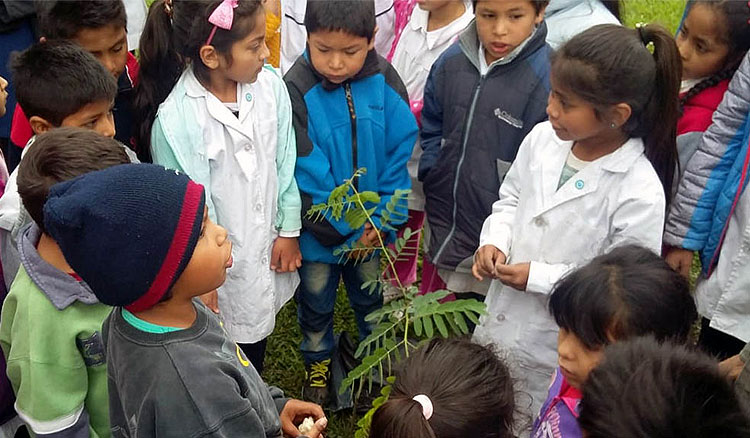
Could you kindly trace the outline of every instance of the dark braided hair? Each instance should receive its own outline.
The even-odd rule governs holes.
[[[731,78],[738,68],[745,54],[750,48],[750,6],[746,1],[726,0],[689,0],[686,7],[690,10],[695,4],[702,4],[712,8],[723,17],[726,28],[724,33],[729,50],[724,67],[709,77],[699,82],[680,98],[680,104],[683,108],[686,103],[699,93],[718,84],[722,81]]]

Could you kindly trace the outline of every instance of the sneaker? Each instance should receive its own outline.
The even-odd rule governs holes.
[[[305,384],[302,390],[302,396],[303,400],[315,403],[321,406],[325,406],[328,401],[330,393],[329,389],[331,376],[330,366],[331,362],[330,358],[325,360],[311,363],[306,369],[306,377]]]

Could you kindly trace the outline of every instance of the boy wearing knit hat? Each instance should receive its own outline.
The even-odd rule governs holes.
[[[7,360],[7,372],[17,399],[15,409],[34,435],[62,437],[75,436],[110,437],[105,356],[100,327],[112,308],[99,302],[86,284],[80,281],[65,260],[56,243],[45,230],[42,211],[51,185],[88,173],[130,161],[122,146],[115,140],[82,128],[59,128],[38,136],[33,148],[29,149],[18,170],[18,188],[21,199],[34,222],[20,232],[18,249],[20,253],[21,266],[4,303],[0,320],[0,343]]]
[[[137,437],[181,436],[245,437],[276,437],[301,435],[295,425],[308,415],[318,420],[310,437],[319,437],[326,424],[322,409],[314,404],[285,399],[279,389],[267,387],[237,345],[229,339],[218,317],[194,298],[220,287],[232,262],[231,247],[226,230],[212,222],[206,213],[204,188],[179,172],[148,164],[127,164],[96,172],[53,186],[44,209],[44,222],[50,234],[59,244],[64,256],[101,302],[117,307],[105,321],[103,329],[108,363],[110,418],[112,432],[117,435]]]

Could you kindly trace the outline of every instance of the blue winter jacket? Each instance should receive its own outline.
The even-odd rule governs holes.
[[[377,192],[382,198],[378,205],[365,205],[372,210],[375,224],[380,228],[382,213],[392,194],[398,189],[410,189],[410,180],[406,166],[417,138],[417,123],[409,108],[407,92],[395,69],[371,49],[361,71],[351,79],[341,84],[330,83],[314,69],[309,60],[309,51],[299,58],[284,77],[291,98],[297,142],[297,163],[295,175],[302,200],[303,228],[299,239],[303,260],[327,263],[342,263],[346,258],[332,252],[344,243],[351,245],[362,236],[363,229],[352,229],[344,219],[335,220],[328,211],[323,218],[314,221],[304,215],[312,205],[326,202],[334,188],[350,178],[357,169],[365,167],[367,173],[356,180],[357,190]],[[405,201],[398,209],[400,214],[391,216],[391,226],[403,223],[408,215]]]
[[[748,54],[732,80],[719,107],[714,114],[712,124],[704,134],[700,145],[688,163],[668,215],[664,236],[665,244],[700,252],[703,274],[709,274],[715,266],[729,219],[750,177],[748,170],[750,163],[750,55]]]

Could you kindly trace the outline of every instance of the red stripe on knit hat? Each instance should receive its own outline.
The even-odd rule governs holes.
[[[158,303],[172,285],[176,272],[180,265],[187,247],[189,243],[203,191],[203,187],[189,180],[186,190],[178,223],[167,255],[159,271],[147,292],[130,305],[124,306],[129,312],[137,312],[146,310]]]

